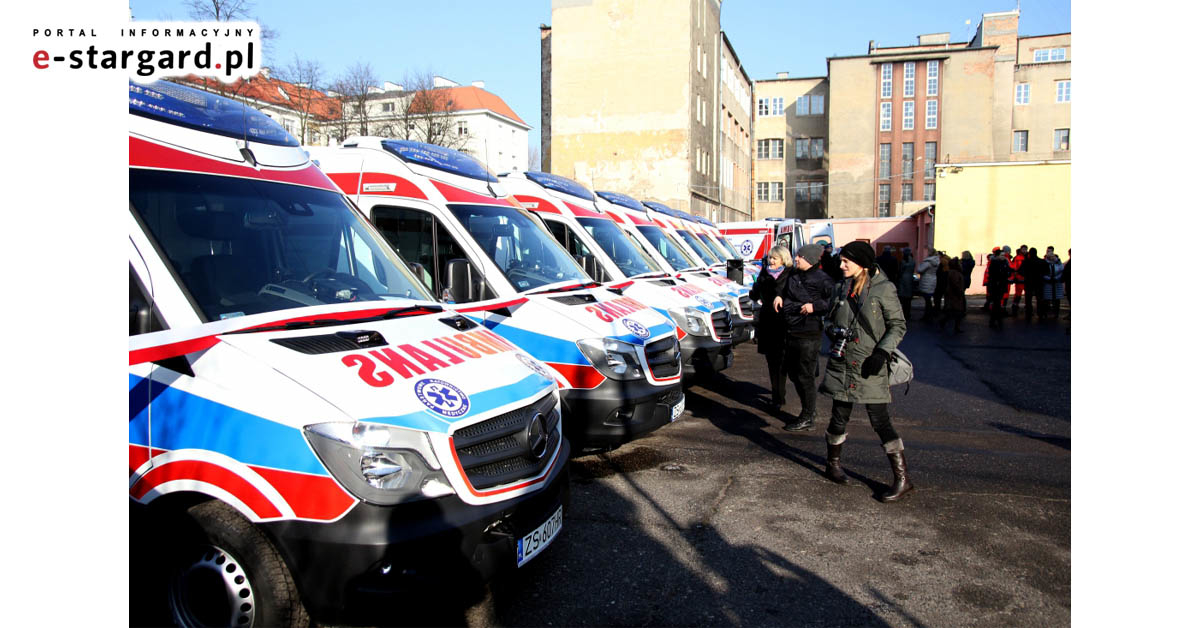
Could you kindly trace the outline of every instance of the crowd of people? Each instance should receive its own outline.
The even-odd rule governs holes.
[[[911,300],[918,295],[925,301],[921,321],[936,321],[943,330],[952,321],[954,333],[961,333],[967,307],[966,294],[976,262],[969,249],[954,258],[939,250],[918,261],[910,248],[903,248],[896,257],[887,245],[878,256],[868,242],[854,241],[835,254],[830,245],[812,244],[800,247],[794,260],[787,246],[772,247],[749,296],[762,304],[756,327],[758,352],[765,355],[770,380],[772,408],[783,410],[789,380],[800,399],[801,411],[782,428],[788,431],[812,430],[815,423],[817,392],[833,397],[833,410],[824,435],[827,445],[825,477],[842,485],[849,481],[839,461],[853,404],[862,404],[893,469],[893,483],[879,498],[890,503],[914,490],[908,474],[903,443],[891,422],[888,363],[912,320]],[[1070,297],[1070,250],[1065,264],[1049,245],[1041,258],[1037,250],[1021,244],[1014,257],[1009,246],[997,246],[986,256],[983,281],[986,288],[989,325],[998,329],[1012,299],[1011,317],[1018,317],[1020,300],[1024,297],[1026,321],[1059,318],[1062,299]],[[830,339],[829,359],[818,387],[819,360],[823,334]]]

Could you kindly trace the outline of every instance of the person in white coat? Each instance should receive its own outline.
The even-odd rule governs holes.
[[[924,298],[924,313],[921,320],[928,320],[932,318],[933,312],[932,296],[936,287],[936,276],[940,261],[940,255],[934,252],[920,262],[914,271],[920,277],[916,292]]]

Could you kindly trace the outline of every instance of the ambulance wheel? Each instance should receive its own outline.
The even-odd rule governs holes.
[[[193,506],[186,511],[189,526],[195,530],[190,539],[174,557],[168,578],[168,601],[173,620],[180,626],[307,626],[311,623],[286,564],[266,536],[230,506],[214,500]]]

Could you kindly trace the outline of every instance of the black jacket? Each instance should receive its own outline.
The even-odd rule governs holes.
[[[795,267],[790,269],[780,292],[783,299],[782,311],[787,333],[794,336],[803,336],[820,335],[822,328],[821,319],[829,310],[834,287],[833,280],[815,264],[806,271],[802,271]],[[800,309],[807,303],[812,303],[815,311],[811,314],[803,314]]]
[[[750,299],[762,303],[755,326],[758,350],[759,353],[767,353],[782,346],[785,329],[785,323],[782,312],[776,312],[772,303],[779,294],[779,289],[793,269],[785,268],[778,279],[773,278],[764,265],[749,293]]]

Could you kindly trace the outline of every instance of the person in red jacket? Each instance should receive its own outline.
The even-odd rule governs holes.
[[[1018,249],[1015,257],[1010,260],[1009,264],[1012,272],[1010,282],[1013,287],[1013,296],[1012,317],[1017,318],[1020,303],[1024,294],[1025,282],[1024,277],[1021,271],[1021,267],[1027,255],[1028,249],[1026,245],[1022,244]]]

